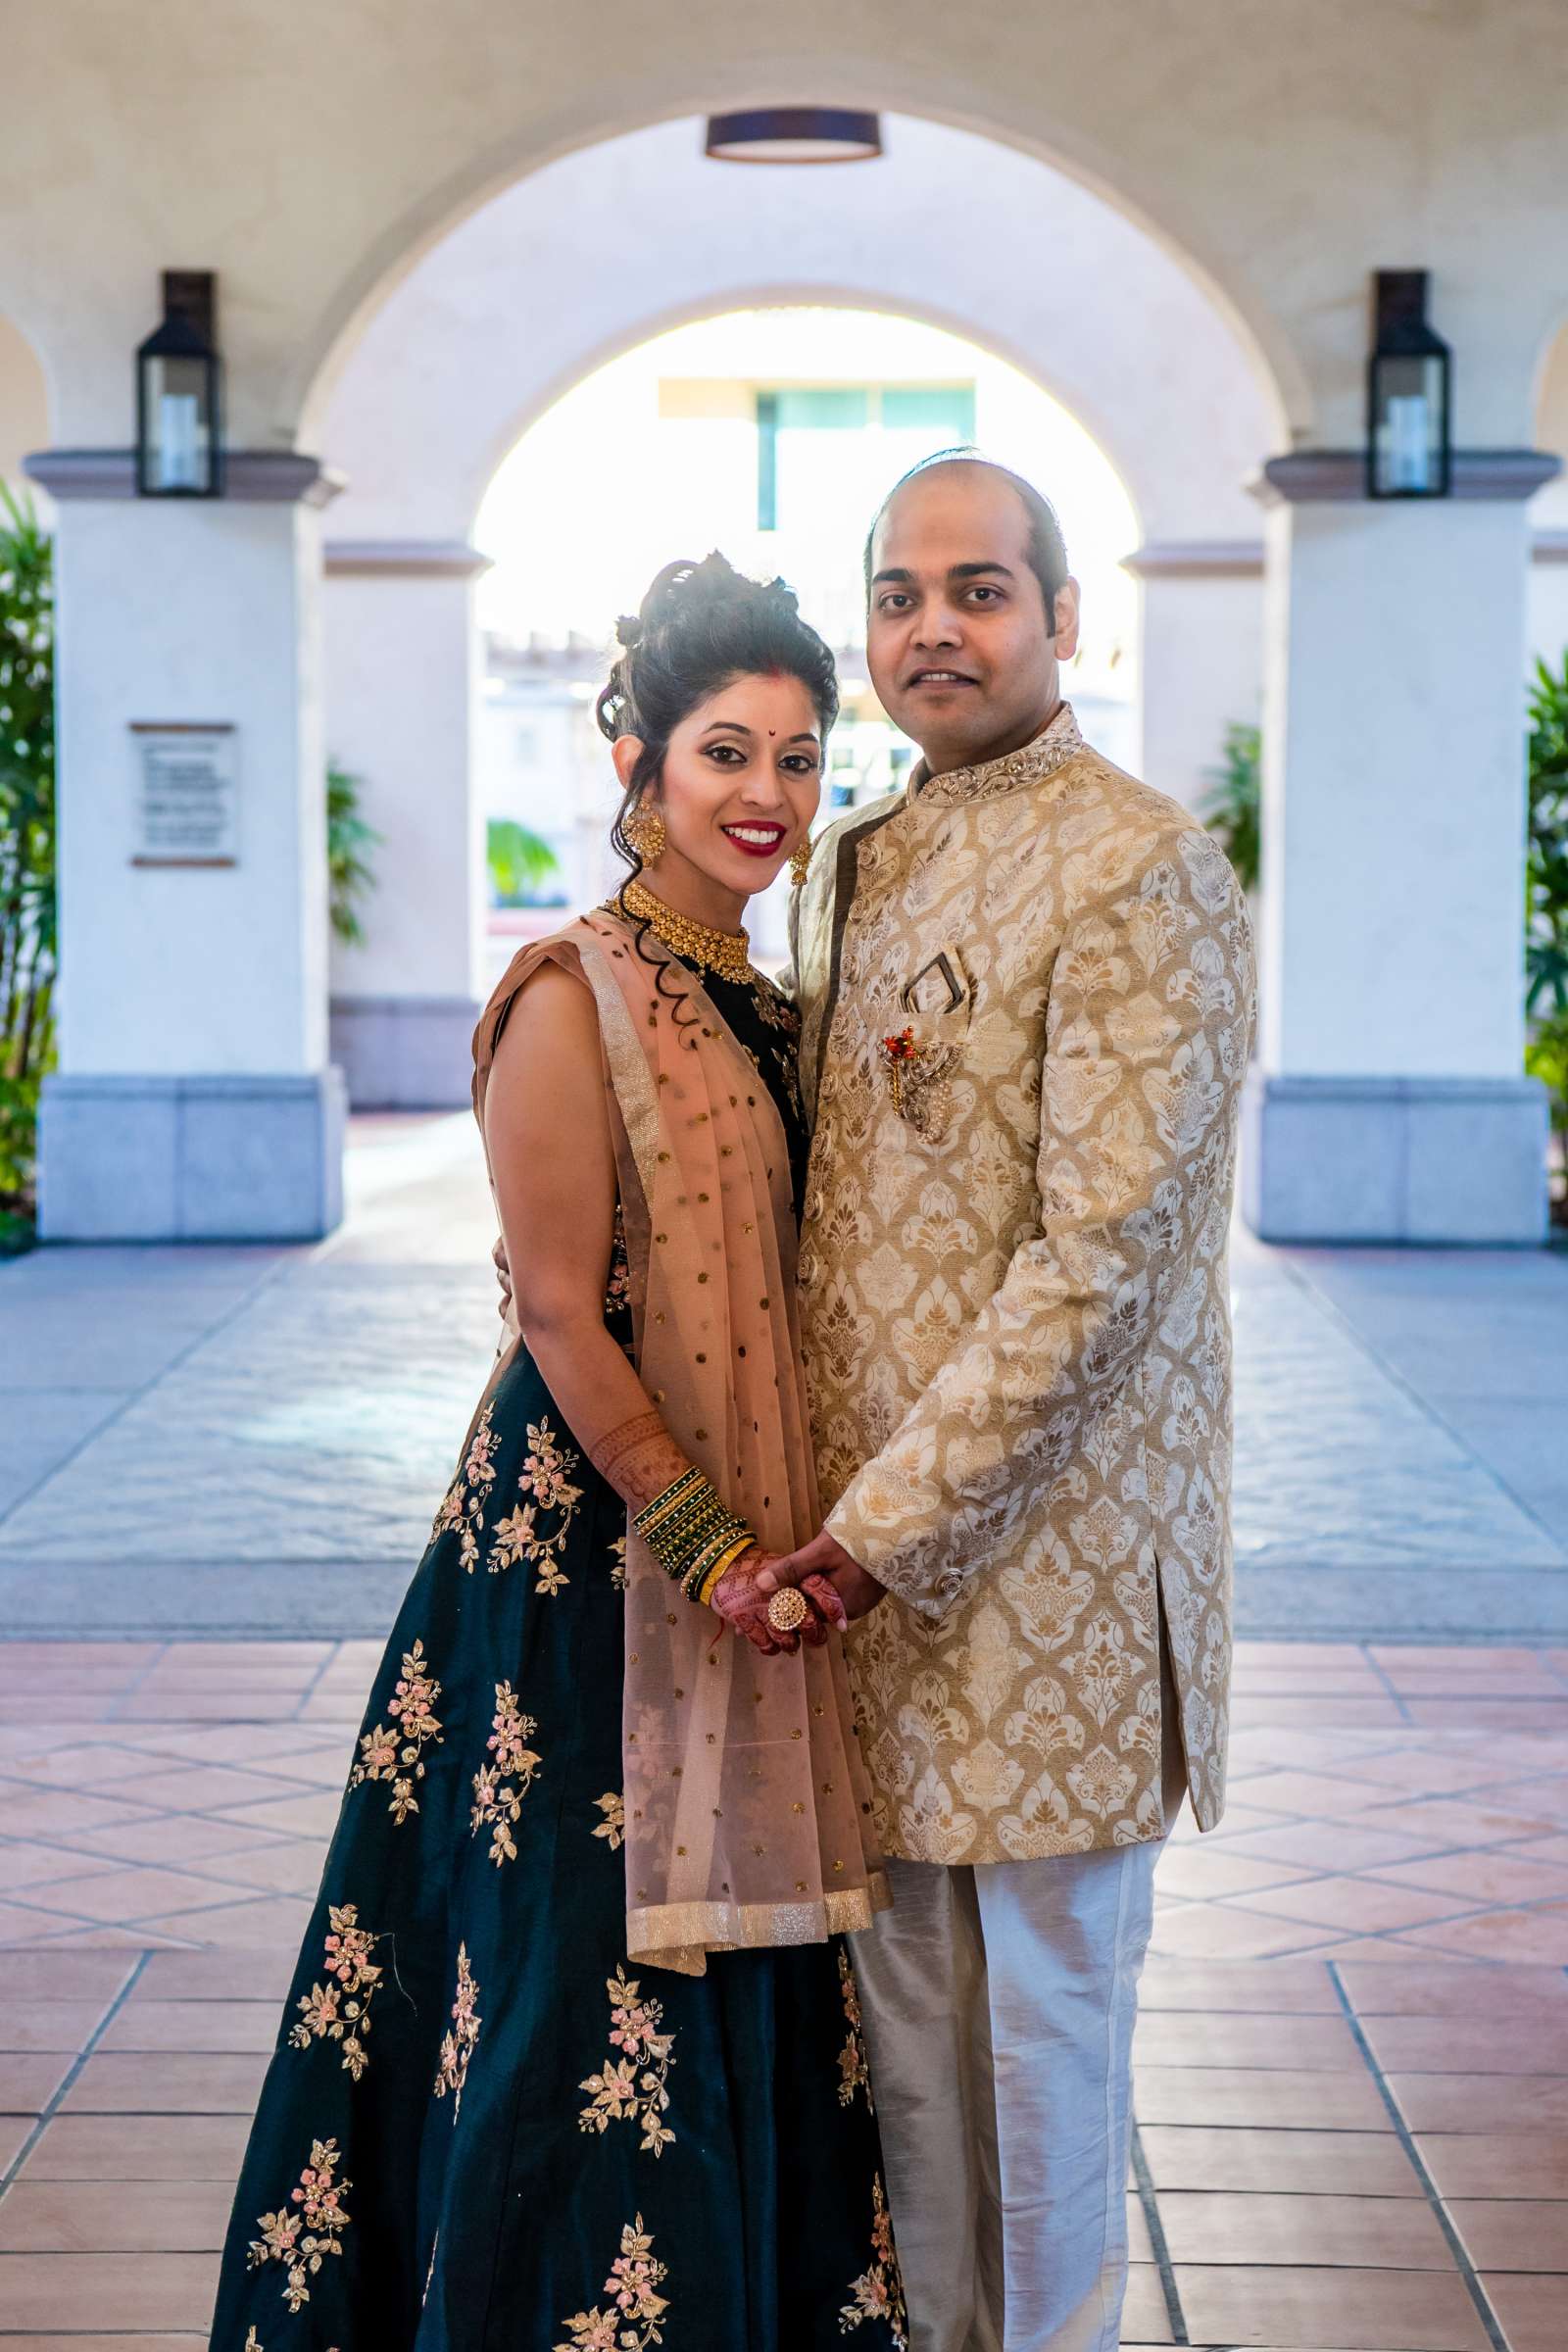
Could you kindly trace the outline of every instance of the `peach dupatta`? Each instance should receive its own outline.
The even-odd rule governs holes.
[[[520,989],[547,958],[583,980],[596,1000],[626,1236],[639,1376],[672,1436],[770,1549],[793,1549],[820,1528],[796,1303],[796,1239],[786,1141],[776,1106],[755,1066],[688,969],[619,915],[600,911],[520,952],[492,995],[475,1034],[474,1103],[482,1134],[490,1061]],[[627,1527],[623,1736],[628,1959],[702,1975],[709,1951],[802,1943],[863,1928],[890,1901],[853,1720],[842,1643],[763,1658],[681,1593]],[[520,1341],[513,1323],[498,1373]]]

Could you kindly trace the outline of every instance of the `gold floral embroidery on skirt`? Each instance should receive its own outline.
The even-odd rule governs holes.
[[[495,1525],[487,1565],[490,1574],[500,1573],[521,1560],[537,1566],[539,1572],[535,1592],[551,1597],[569,1581],[560,1563],[583,1490],[570,1482],[569,1473],[578,1466],[578,1455],[561,1446],[547,1421],[527,1428],[530,1448],[519,1474],[518,1490],[525,1499]],[[558,1513],[557,1525],[547,1533],[539,1526],[539,1512]]]
[[[619,2254],[602,2290],[611,2300],[611,2309],[576,2314],[564,2321],[570,2338],[558,2343],[552,2352],[647,2352],[648,2347],[664,2343],[660,2324],[670,2303],[657,2291],[667,2276],[667,2267],[654,2258],[652,2236],[645,2231],[641,2215],[622,2229]]]
[[[840,2332],[851,2333],[868,2320],[886,2323],[896,2352],[906,2352],[908,2318],[882,2180],[873,2178],[872,2263],[866,2272],[852,2281],[851,2290],[855,2300],[840,2310]]]
[[[495,1759],[473,1775],[474,1801],[470,1818],[471,1836],[487,1825],[492,1829],[490,1859],[498,1866],[517,1856],[510,1826],[519,1818],[523,1799],[543,1759],[525,1743],[538,1727],[534,1719],[521,1713],[510,1682],[495,1685],[496,1710],[487,1745]]]
[[[418,1807],[413,1784],[426,1777],[422,1751],[427,1743],[441,1743],[442,1726],[433,1709],[443,1686],[428,1673],[421,1640],[416,1639],[411,1651],[404,1654],[401,1676],[386,1706],[393,1727],[378,1724],[360,1740],[361,1756],[350,1774],[350,1788],[368,1782],[391,1781],[393,1789],[388,1809],[399,1826]]]
[[[283,2300],[293,2314],[311,2299],[307,2279],[319,2272],[324,2258],[343,2252],[339,2241],[351,2219],[341,2203],[352,2183],[335,2178],[341,2155],[335,2138],[313,2141],[310,2161],[302,2170],[299,2185],[291,2191],[289,2202],[274,2213],[263,2213],[257,2222],[263,2236],[248,2246],[248,2268],[258,2269],[274,2260],[284,2267]]]
[[[472,2054],[476,2045],[482,2021],[476,2007],[479,1988],[472,1975],[465,1943],[459,1946],[456,1995],[451,2011],[453,2026],[443,2038],[432,2095],[443,2098],[450,2089],[454,2102],[454,2125],[457,2119]]]
[[[368,1959],[376,1938],[358,1925],[357,1905],[329,1906],[329,1932],[325,1938],[323,1967],[329,1983],[314,1984],[310,1993],[297,2001],[303,2019],[290,2030],[289,2046],[307,2050],[315,2039],[343,2043],[342,2066],[359,2082],[369,2063],[363,2043],[369,2031],[369,2009],[383,1972]]]
[[[432,1526],[432,1542],[448,1531],[459,1534],[461,1563],[470,1575],[478,1561],[483,1509],[498,1473],[491,1458],[498,1442],[493,1426],[494,1400],[485,1405],[474,1428],[463,1468],[441,1504]]]
[[[676,2137],[662,2120],[668,2107],[667,2080],[672,2061],[674,2032],[660,2033],[663,2008],[658,2000],[640,1998],[638,1980],[627,1980],[622,1964],[618,1964],[613,1978],[606,1982],[612,2015],[610,2042],[623,2053],[619,2059],[607,2061],[603,2071],[583,2081],[578,2086],[594,2095],[579,2116],[580,2129],[604,2133],[611,2122],[638,2119],[642,2128],[641,2150],[658,2157]]]
[[[838,2095],[840,2104],[847,2107],[852,2105],[857,2088],[864,2090],[868,2111],[875,2112],[857,1984],[847,1949],[841,1942],[838,1952],[838,1964],[844,2009],[849,2028],[849,2035],[839,2057],[841,2079]]]
[[[611,1850],[617,1851],[623,1843],[625,1831],[624,1795],[618,1791],[608,1791],[594,1803],[606,1818],[593,1831],[594,1838],[608,1840]]]

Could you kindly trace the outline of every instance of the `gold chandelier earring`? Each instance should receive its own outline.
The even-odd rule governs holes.
[[[630,812],[622,819],[622,832],[645,869],[655,863],[666,846],[666,831],[662,817],[657,807],[641,796]]]
[[[808,833],[797,845],[790,858],[789,864],[792,885],[798,889],[804,885],[807,879],[813,849],[813,840]]]

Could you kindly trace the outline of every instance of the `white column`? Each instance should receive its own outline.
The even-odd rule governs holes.
[[[311,1239],[329,1231],[341,1216],[342,1089],[327,1063],[324,800],[318,653],[318,507],[333,487],[316,461],[281,453],[232,453],[225,498],[189,502],[133,497],[126,452],[45,453],[27,467],[58,500],[60,1069],[45,1085],[39,1130],[39,1226],[44,1240]],[[227,863],[144,862],[135,727],[173,723],[231,727],[237,773],[237,830]]]
[[[465,543],[376,540],[327,543],[325,606],[327,749],[332,759],[363,781],[362,813],[383,838],[369,854],[376,886],[359,906],[364,944],[332,943],[331,1048],[355,1107],[466,1107],[470,1099],[471,1038],[485,993],[483,815],[472,782],[471,732],[478,672],[471,584],[488,561]]]
[[[1226,731],[1233,722],[1259,723],[1262,687],[1263,544],[1239,540],[1149,542],[1123,563],[1141,583],[1141,774],[1146,783],[1196,810],[1212,788],[1208,771],[1221,763]]]
[[[1372,503],[1361,496],[1359,460],[1347,452],[1278,459],[1267,469],[1261,1067],[1250,1090],[1243,1197],[1250,1223],[1268,1240],[1441,1243],[1539,1243],[1545,1223],[1545,1099],[1522,1073],[1523,664],[1529,546],[1524,501],[1553,465],[1528,453],[1459,454],[1452,500]]]

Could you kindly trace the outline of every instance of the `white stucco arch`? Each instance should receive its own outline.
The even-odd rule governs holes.
[[[333,537],[464,538],[495,466],[535,416],[593,368],[672,324],[763,300],[887,309],[958,331],[1033,375],[1080,418],[1118,469],[1149,537],[1215,539],[1256,529],[1244,484],[1276,440],[1280,419],[1248,347],[1185,270],[1110,205],[1046,165],[969,133],[901,116],[887,122],[888,156],[857,173],[723,170],[701,157],[696,122],[660,124],[570,155],[524,178],[470,216],[409,270],[363,328],[319,413],[318,447],[350,482],[332,516]],[[978,239],[954,189],[979,186],[1010,224],[1007,239]]]

